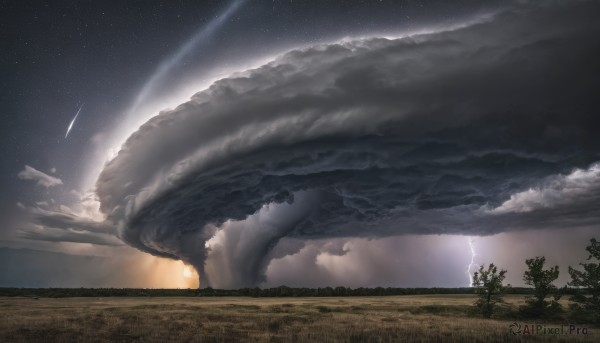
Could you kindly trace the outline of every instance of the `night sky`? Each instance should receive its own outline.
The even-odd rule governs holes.
[[[38,287],[194,287],[200,285],[224,288],[264,286],[337,286],[453,287],[469,285],[469,272],[490,261],[508,270],[507,282],[521,286],[525,259],[542,255],[561,268],[560,285],[569,280],[565,269],[585,259],[588,239],[600,236],[600,142],[597,91],[600,87],[599,5],[592,1],[246,1],[187,2],[63,1],[1,2],[0,136],[3,161],[0,167],[0,286]]]

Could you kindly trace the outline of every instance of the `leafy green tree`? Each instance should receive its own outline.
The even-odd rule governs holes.
[[[551,317],[561,311],[561,307],[558,301],[561,296],[557,288],[553,283],[559,277],[559,269],[557,265],[548,269],[544,270],[545,256],[525,260],[529,270],[524,271],[523,279],[525,284],[534,287],[534,295],[526,300],[526,305],[522,306],[520,310],[524,314],[528,316],[539,317]],[[549,302],[545,299],[550,296],[554,297]]]
[[[503,301],[502,297],[506,289],[506,288],[502,283],[505,278],[506,270],[502,270],[498,271],[498,269],[494,264],[490,264],[486,271],[483,265],[474,273],[472,286],[476,288],[476,292],[478,296],[478,299],[474,306],[478,307],[481,311],[484,318],[490,318],[493,313],[496,304]]]
[[[596,323],[600,324],[600,243],[596,239],[592,238],[591,243],[586,249],[590,255],[588,256],[587,261],[594,259],[599,263],[579,263],[583,267],[583,271],[577,270],[569,266],[569,273],[572,280],[568,285],[581,288],[589,292],[589,296],[580,295],[572,298],[572,300],[580,304],[575,304],[575,310],[585,313],[586,317],[592,320]]]

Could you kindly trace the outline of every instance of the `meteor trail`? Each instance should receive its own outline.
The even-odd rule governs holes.
[[[84,104],[82,104],[78,110],[76,114],[70,123],[67,130],[65,135],[65,139],[66,139],[74,124],[74,123],[78,116],[80,112],[83,107]]]

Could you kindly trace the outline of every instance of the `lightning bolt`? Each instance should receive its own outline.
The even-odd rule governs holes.
[[[467,267],[465,272],[467,275],[469,279],[469,285],[467,286],[471,287],[473,282],[473,277],[471,271],[477,264],[474,262],[476,254],[473,239],[472,237],[468,237],[467,240],[471,257],[470,261]]]

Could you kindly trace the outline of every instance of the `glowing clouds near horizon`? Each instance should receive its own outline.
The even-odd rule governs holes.
[[[186,265],[185,264],[183,270],[182,274],[184,278],[189,278],[193,277],[194,274],[191,267]]]
[[[598,177],[592,164],[600,159],[595,89],[600,89],[600,79],[588,72],[600,57],[596,42],[600,26],[586,3],[501,14],[487,22],[451,31],[398,39],[367,39],[294,50],[261,67],[217,82],[176,108],[153,117],[128,138],[115,158],[104,167],[97,182],[97,195],[108,223],[116,227],[123,242],[153,255],[180,260],[195,267],[204,286],[229,287],[255,286],[264,282],[270,261],[302,251],[304,240],[343,237],[385,237],[409,234],[487,235],[512,230],[546,227],[582,227],[597,224],[600,213],[597,186],[574,191],[571,181],[551,183],[579,167],[586,176],[586,185],[597,185]],[[547,206],[530,206],[531,211],[492,211],[496,208],[519,208],[506,201],[523,203],[532,197],[514,196],[529,189],[551,189],[535,198],[548,199]],[[318,255],[323,268],[332,268],[342,260],[334,255]],[[574,201],[567,203],[554,200],[559,192],[568,192]],[[572,23],[566,13],[576,13],[577,23]]]
[[[155,256],[148,256],[137,266],[146,272],[141,273],[137,273],[141,279],[137,281],[145,287],[158,288],[197,288],[200,286],[199,277],[195,270],[180,260],[172,260],[154,257]]]

